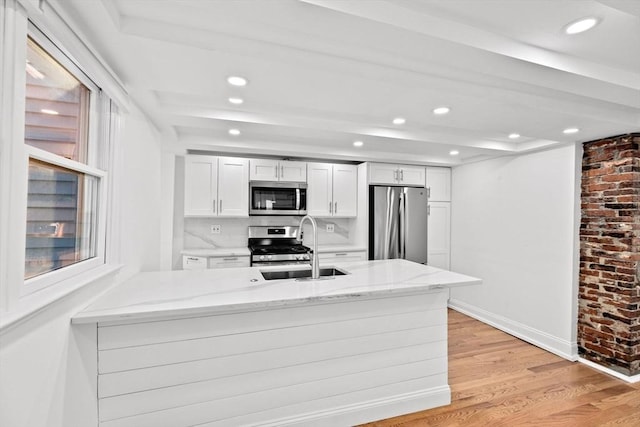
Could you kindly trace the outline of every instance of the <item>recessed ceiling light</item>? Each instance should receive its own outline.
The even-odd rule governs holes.
[[[239,104],[242,104],[244,102],[242,98],[232,97],[228,98],[228,100],[231,104],[241,105]]]
[[[456,156],[459,155],[459,151],[457,150],[452,150],[448,153],[452,156]]]
[[[589,18],[584,18],[574,22],[566,26],[564,30],[566,34],[571,35],[581,33],[591,29],[596,26],[599,22],[597,18],[591,17],[587,17]]]
[[[516,139],[520,138],[521,135],[517,133],[512,133],[507,136],[511,139]]]
[[[231,129],[227,132],[231,135],[236,136],[240,135],[240,131],[237,129]]]
[[[248,82],[247,79],[239,76],[231,76],[227,78],[227,82],[232,85],[235,86],[246,86]]]
[[[397,117],[393,119],[393,124],[397,125],[401,125],[406,123],[406,119],[402,117]]]
[[[48,109],[41,109],[40,111],[45,114],[54,115],[58,115],[59,113],[59,112],[54,110]]]
[[[563,130],[563,133],[566,134],[573,134],[579,132],[579,128],[571,127],[573,128],[568,128]]]
[[[437,115],[442,115],[446,114],[450,112],[450,108],[446,107],[438,107],[433,110],[433,113]]]
[[[354,141],[353,144],[355,147],[361,147],[363,146],[363,142],[361,141]]]

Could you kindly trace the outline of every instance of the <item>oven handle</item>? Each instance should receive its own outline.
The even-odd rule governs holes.
[[[296,210],[300,210],[300,189],[296,188]]]

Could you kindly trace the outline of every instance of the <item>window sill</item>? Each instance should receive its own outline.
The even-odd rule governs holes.
[[[115,275],[124,265],[103,265],[99,267],[86,272],[66,281],[34,293],[26,295],[19,300],[13,308],[5,312],[0,312],[0,333],[4,333],[11,328],[16,326],[34,317],[57,302],[74,293],[89,284],[110,275]]]

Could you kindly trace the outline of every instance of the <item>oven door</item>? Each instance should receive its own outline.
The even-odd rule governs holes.
[[[307,185],[304,183],[294,183],[264,182],[256,181],[250,183],[250,204],[249,215],[306,215],[306,195]]]

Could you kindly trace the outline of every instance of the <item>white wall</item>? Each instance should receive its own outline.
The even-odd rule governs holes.
[[[451,306],[564,357],[574,360],[577,356],[576,342],[577,270],[578,257],[577,236],[579,220],[579,158],[581,151],[580,146],[567,146],[525,155],[504,157],[454,168],[452,178],[452,235],[451,270],[484,279],[482,286],[452,289]]]
[[[96,413],[95,363],[95,326],[70,327],[71,317],[107,288],[140,270],[157,269],[159,264],[160,231],[160,147],[157,136],[141,115],[131,114],[124,117],[120,146],[122,150],[118,164],[114,166],[116,185],[117,208],[120,213],[120,232],[116,238],[125,266],[117,276],[100,280],[49,306],[26,321],[2,331],[0,337],[0,425],[10,427],[82,427],[94,425]]]

